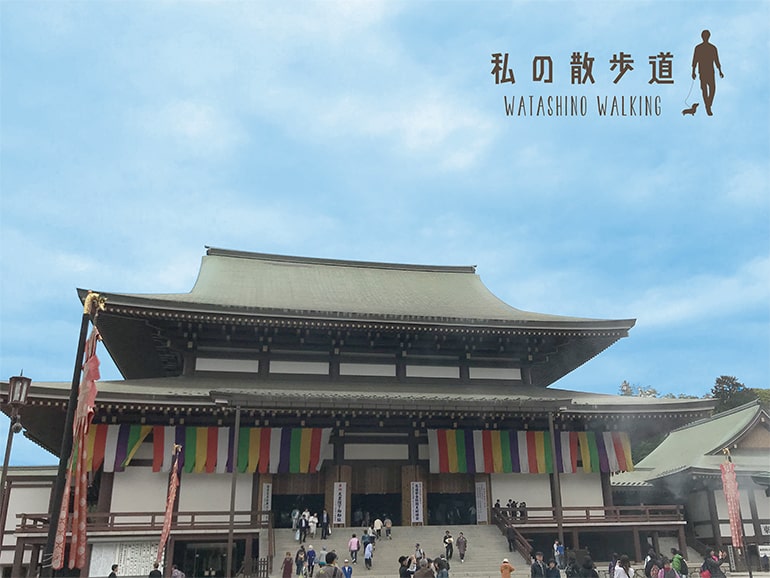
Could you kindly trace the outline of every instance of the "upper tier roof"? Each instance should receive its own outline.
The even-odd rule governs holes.
[[[295,257],[207,248],[195,285],[189,293],[169,294],[106,294],[109,304],[184,310],[251,314],[258,313],[319,318],[365,319],[372,321],[403,321],[491,326],[559,327],[575,329],[604,329],[629,330],[636,320],[598,320],[527,312],[509,306],[489,291],[475,271],[475,266],[426,266]]]

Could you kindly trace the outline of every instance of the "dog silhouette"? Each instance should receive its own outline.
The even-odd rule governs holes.
[[[694,116],[697,110],[699,103],[693,103],[692,107],[682,110],[682,114],[683,116],[687,114]]]

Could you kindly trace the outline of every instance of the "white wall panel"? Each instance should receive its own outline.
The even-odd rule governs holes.
[[[525,501],[528,507],[552,507],[549,474],[490,474],[491,481],[492,503],[499,499],[504,506],[510,498],[518,502]],[[529,516],[536,517],[550,514],[546,512],[537,513],[532,512]]]
[[[128,466],[125,471],[115,473],[110,511],[116,513],[139,512],[151,512],[161,514],[165,511],[168,485],[168,479],[167,474],[153,472],[151,467],[144,467]],[[130,520],[138,522],[150,522],[150,517],[137,517]],[[141,495],[141,499],[136,498]]]
[[[206,473],[184,473],[181,480],[179,491],[179,511],[208,511],[229,512],[232,477],[229,473],[224,474]],[[252,507],[252,494],[253,474],[238,474],[236,482],[235,511],[250,511]],[[206,517],[208,521],[228,519],[229,513],[222,516]]]
[[[442,366],[420,365],[407,365],[406,370],[406,377],[448,378],[459,379],[459,366]]]
[[[329,375],[329,363],[327,362],[284,361],[280,360],[272,360],[270,363],[270,373],[275,374],[293,374],[316,375]]]
[[[602,506],[604,505],[600,474],[598,473],[587,473],[582,472],[578,473],[560,475],[560,480],[562,500],[562,505],[566,507],[587,506]],[[585,515],[584,510],[579,512],[565,512],[565,516],[577,516],[581,517]],[[603,512],[602,510],[592,511],[590,515],[599,515]]]
[[[340,363],[340,375],[347,376],[377,376],[394,377],[396,374],[396,368],[395,364],[377,364],[355,363]]]
[[[521,370],[518,368],[482,367],[469,367],[469,377],[472,379],[488,379],[511,380],[521,380]]]
[[[344,449],[344,460],[408,460],[409,454],[409,446],[405,444],[345,444]]]
[[[257,373],[259,369],[259,360],[230,359],[210,358],[197,357],[195,367],[196,371],[229,372]]]

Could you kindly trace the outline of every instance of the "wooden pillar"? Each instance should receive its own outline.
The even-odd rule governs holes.
[[[175,544],[176,540],[173,532],[171,532],[164,553],[164,564],[165,568],[164,572],[164,576],[170,576],[172,564],[176,563],[181,568],[183,564],[181,560],[177,562],[174,560]]]
[[[111,511],[111,505],[114,481],[114,472],[106,472],[102,471],[99,483],[99,491],[96,510],[100,513],[107,513]]]
[[[572,550],[576,550],[580,549],[579,535],[579,531],[577,529],[573,529],[571,535],[572,533]],[[577,562],[580,563],[580,561]]]
[[[601,488],[602,492],[604,506],[609,507],[614,506],[611,485],[611,474],[602,472],[600,475]]]
[[[685,531],[685,526],[679,526],[678,533],[678,538],[679,550],[684,557],[687,553],[687,547]]]
[[[30,565],[28,574],[31,576],[37,576],[39,565],[40,556],[42,545],[40,544],[33,544],[32,549],[30,561]]]
[[[756,493],[755,486],[749,482],[750,484],[748,491],[747,490],[748,495],[752,525],[754,529],[754,540],[758,543],[762,535],[762,532],[756,500]]]
[[[245,537],[244,552],[244,558],[243,562],[244,572],[248,574],[251,574],[253,570],[253,559],[252,555],[253,545],[252,547],[253,535],[248,533]],[[280,552],[275,554],[280,558]]]
[[[652,533],[653,545],[655,552],[660,554],[659,532],[655,529]]]
[[[26,540],[22,538],[17,538],[15,548],[11,576],[23,576],[22,569],[23,558],[26,545]]]
[[[639,531],[637,526],[632,526],[633,539],[634,545],[634,560],[638,562],[643,560],[644,558],[641,551],[640,536]]]
[[[719,521],[718,512],[716,504],[715,493],[714,489],[712,489],[711,484],[706,484],[706,489],[707,499],[710,521],[712,529],[712,535],[713,547],[718,551],[722,549],[722,540]]]

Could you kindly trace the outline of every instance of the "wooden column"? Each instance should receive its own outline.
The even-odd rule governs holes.
[[[639,531],[637,526],[632,526],[632,530],[634,545],[634,560],[638,562],[643,560],[644,558],[642,555],[641,548]]]
[[[659,537],[659,533],[656,529],[652,532],[653,546],[655,552],[660,554],[661,553],[660,548]]]
[[[717,551],[722,549],[722,540],[717,507],[716,505],[715,492],[710,483],[706,485],[707,501],[708,505],[710,522],[712,529],[712,539],[714,543],[714,547]]]
[[[23,576],[22,567],[25,547],[26,543],[25,539],[21,539],[17,538],[16,543],[14,554],[12,570],[11,576]],[[33,560],[37,560],[36,556]]]
[[[572,544],[571,548],[573,551],[576,550],[580,549],[579,534],[578,530],[573,529],[571,533],[572,537]],[[580,565],[580,561],[576,561],[579,563]]]
[[[679,550],[683,556],[687,553],[687,545],[686,541],[685,528],[684,526],[680,526],[678,532],[678,538]]]
[[[756,500],[756,491],[749,479],[750,486],[748,490],[748,495],[752,524],[754,531],[754,540],[758,543],[762,535],[760,520]]]
[[[610,507],[614,506],[612,494],[611,483],[611,477],[609,473],[600,473],[600,480],[603,498],[604,506]]]

